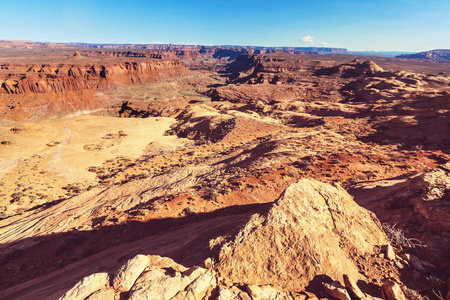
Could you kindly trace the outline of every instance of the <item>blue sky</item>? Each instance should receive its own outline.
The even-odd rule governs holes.
[[[296,47],[320,46],[325,47],[342,47],[354,51],[374,50],[379,51],[422,51],[441,48],[450,49],[450,0],[330,0],[314,1],[260,0],[256,1],[216,0],[179,1],[173,0],[148,1],[128,0],[91,1],[85,0],[35,0],[9,1],[0,0],[0,40],[25,40],[59,42],[118,43],[162,43],[216,45],[297,46]]]

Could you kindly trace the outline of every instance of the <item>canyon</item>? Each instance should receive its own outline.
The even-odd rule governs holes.
[[[379,299],[445,299],[449,298],[450,241],[450,64],[416,59],[356,56],[337,48],[286,49],[231,46],[132,45],[61,44],[0,41],[0,299]]]

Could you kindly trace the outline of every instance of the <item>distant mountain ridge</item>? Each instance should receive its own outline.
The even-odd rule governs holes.
[[[437,50],[433,50],[412,54],[404,54],[396,56],[396,57],[403,58],[412,58],[421,59],[442,60],[450,60],[450,49],[435,49]]]
[[[393,51],[349,51],[349,53],[355,55],[370,56],[389,57],[395,57],[399,55],[408,54],[415,54],[415,52],[411,52]]]
[[[139,49],[156,49],[160,50],[183,49],[200,49],[203,51],[206,49],[210,49],[247,50],[252,50],[258,52],[256,54],[276,51],[280,51],[292,54],[349,54],[348,50],[344,48],[316,47],[275,47],[253,46],[225,45],[206,46],[198,45],[185,45],[163,44],[100,44],[78,43],[69,43],[63,45],[68,45],[92,48],[116,48]]]
[[[0,40],[0,48],[23,48],[30,49],[38,47],[53,48],[76,47],[103,49],[117,49],[140,50],[150,50],[184,52],[185,54],[186,51],[212,55],[219,51],[250,52],[257,54],[279,51],[291,54],[351,54],[348,50],[344,48],[316,47],[273,47],[257,46],[223,45],[206,46],[198,45],[187,45],[165,44],[112,44],[90,43],[59,43],[24,41],[4,40]]]

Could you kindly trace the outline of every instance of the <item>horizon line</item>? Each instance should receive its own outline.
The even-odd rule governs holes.
[[[415,51],[407,50],[409,51],[389,50],[350,50],[344,47],[318,46],[272,46],[250,45],[228,44],[205,44],[183,43],[161,43],[157,42],[141,43],[131,43],[127,42],[123,43],[119,42],[83,42],[79,41],[73,42],[62,42],[44,41],[22,40],[0,40],[0,42],[23,42],[57,44],[68,44],[101,45],[114,45],[121,46],[119,45],[130,46],[134,45],[136,46],[143,45],[141,46],[150,45],[154,46],[159,45],[190,46],[215,47],[236,47],[259,48],[272,48],[297,49],[313,48],[322,49],[336,49],[345,50],[349,52],[371,52],[380,53],[387,52],[410,53],[420,53],[429,51],[442,50],[450,50],[445,48],[433,49],[422,51]]]

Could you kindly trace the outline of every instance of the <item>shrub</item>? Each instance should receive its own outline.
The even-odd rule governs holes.
[[[413,238],[407,238],[404,234],[402,230],[400,229],[395,228],[396,224],[392,225],[385,223],[382,224],[382,225],[385,232],[392,246],[402,249],[405,248],[409,248],[409,249],[417,247],[423,247],[423,246],[420,240]]]
[[[402,290],[407,298],[410,300],[428,300],[430,299],[426,296],[421,295],[418,291],[411,289],[405,286],[402,286]]]

